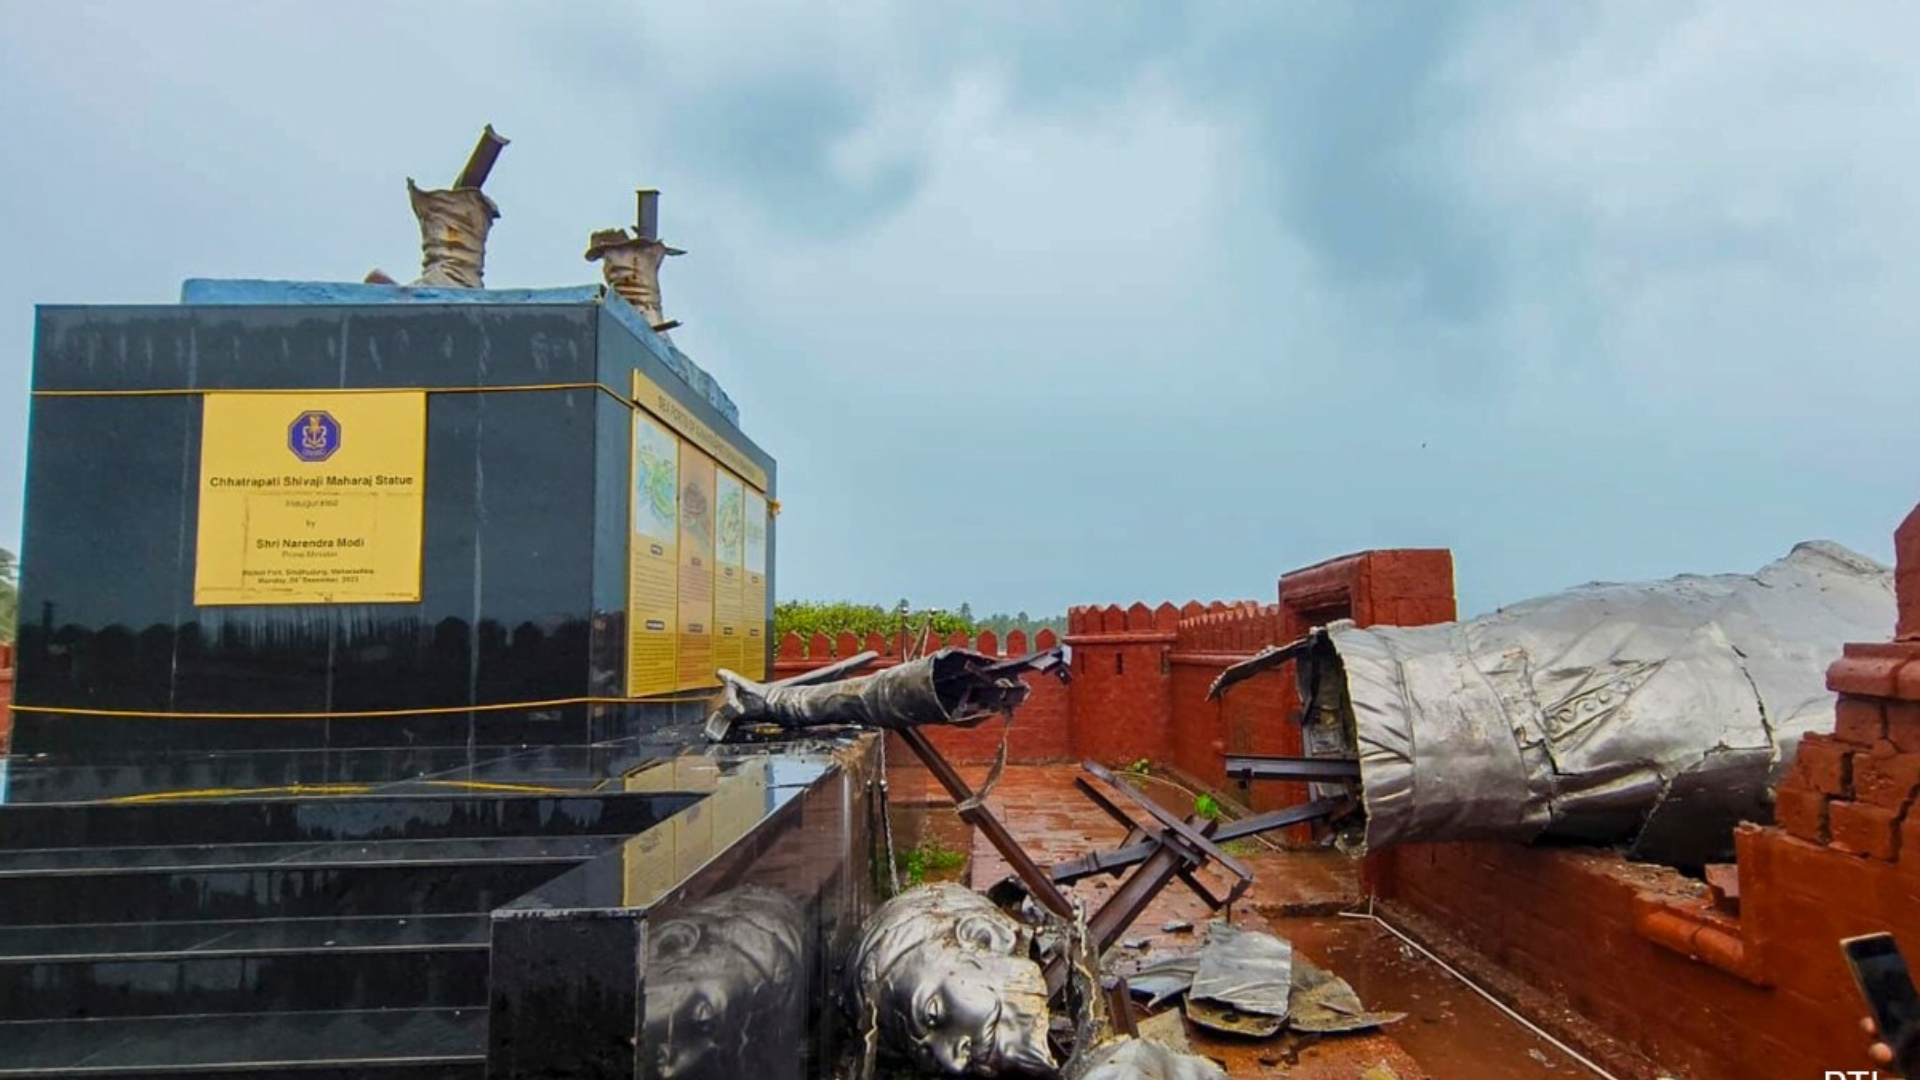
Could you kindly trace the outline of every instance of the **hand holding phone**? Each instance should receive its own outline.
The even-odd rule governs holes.
[[[1891,934],[1882,933],[1845,939],[1840,944],[1869,1009],[1881,1041],[1893,1050],[1894,1062],[1907,1076],[1920,1076],[1920,991],[1916,990],[1908,967]]]

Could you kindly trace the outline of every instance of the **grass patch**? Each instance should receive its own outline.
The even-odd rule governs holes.
[[[925,883],[930,878],[943,879],[966,865],[968,857],[967,852],[946,847],[935,840],[927,840],[908,852],[904,860],[904,880],[908,888]]]

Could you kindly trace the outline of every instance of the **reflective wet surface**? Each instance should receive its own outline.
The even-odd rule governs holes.
[[[872,903],[873,758],[844,755],[680,759],[639,771],[624,781],[629,790],[700,791],[706,800],[605,855],[549,882],[495,915],[492,1060],[510,1075],[635,1075],[673,1080],[704,1077],[808,1078],[834,1058],[845,1021],[837,1014],[838,968]]]
[[[236,754],[113,765],[107,782],[92,767],[13,761],[13,781],[43,791],[113,789],[107,800],[0,805],[0,1076],[216,1069],[239,1076],[275,1075],[298,1064],[320,1076],[482,1076],[491,1052],[499,1075],[550,1075],[571,1061],[572,1075],[805,1077],[837,1050],[831,957],[870,907],[871,749],[839,744],[687,752],[668,758],[632,740],[622,745],[532,748],[464,762],[451,770],[310,788],[239,790],[174,786],[194,773],[258,773]]]

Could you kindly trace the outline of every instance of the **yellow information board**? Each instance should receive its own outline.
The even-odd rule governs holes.
[[[757,680],[767,679],[767,534],[769,517],[767,499],[756,491],[747,490],[744,499],[743,615],[746,635],[744,669],[741,673]]]
[[[633,698],[677,690],[678,574],[679,440],[665,427],[643,412],[636,411],[633,418],[632,510],[629,541],[630,563],[629,570],[627,695]]]
[[[730,442],[699,419],[663,389],[636,370],[633,376],[634,396],[638,405],[678,433],[682,438],[744,479],[748,485],[761,492],[767,491],[768,479],[765,471]]]
[[[204,394],[194,602],[199,606],[416,602],[420,600],[425,477],[426,393],[418,391],[320,392],[307,393],[219,392]]]
[[[745,487],[741,480],[721,469],[717,477],[717,527],[715,619],[715,662],[717,667],[742,674],[746,648],[746,629],[743,616],[744,582],[744,537]]]
[[[679,475],[679,566],[678,585],[679,633],[677,666],[679,690],[716,686],[714,632],[716,529],[716,466],[712,458],[690,444],[681,443]]]
[[[734,444],[711,428],[640,372],[633,372],[634,418],[628,612],[628,697],[643,697],[716,686],[719,667],[756,679],[766,679],[767,474]]]

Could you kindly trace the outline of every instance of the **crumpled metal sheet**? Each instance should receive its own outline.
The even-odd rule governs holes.
[[[1200,1026],[1217,1032],[1252,1038],[1266,1038],[1278,1033],[1287,1022],[1285,1018],[1243,1011],[1229,1004],[1189,996],[1184,1003],[1183,1010],[1188,1019]]]
[[[1119,1039],[1099,1049],[1065,1071],[1066,1080],[1227,1080],[1227,1073],[1210,1060],[1152,1039],[1127,1037]]]
[[[1896,618],[1891,570],[1835,544],[1813,541],[1752,575],[1686,576],[1649,584],[1595,584],[1518,605],[1472,621],[1413,628],[1367,628],[1337,622],[1298,673],[1304,699],[1316,701],[1305,732],[1310,753],[1359,756],[1366,846],[1437,840],[1555,838],[1595,843],[1651,841],[1643,855],[1680,863],[1724,859],[1734,824],[1743,817],[1765,819],[1764,791],[1789,760],[1802,733],[1831,726],[1834,700],[1823,676],[1845,642],[1885,637]],[[1667,814],[1668,799],[1691,806],[1685,814]]]
[[[1199,955],[1199,963],[1188,997],[1228,1006],[1239,1012],[1286,1019],[1292,980],[1293,949],[1289,942],[1269,934],[1239,929],[1224,921],[1210,923],[1207,943]]]
[[[1366,1009],[1356,993],[1346,981],[1316,966],[1304,957],[1295,956],[1293,963],[1288,1025],[1294,1030],[1311,1033],[1340,1033],[1374,1028],[1402,1020],[1406,1014],[1395,1012],[1372,1012]]]
[[[1148,998],[1147,1008],[1156,1008],[1167,999],[1183,995],[1188,992],[1199,969],[1200,958],[1197,954],[1173,957],[1142,966],[1134,973],[1126,976],[1131,994]]]

